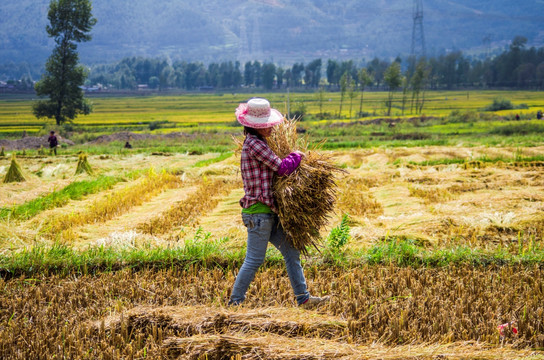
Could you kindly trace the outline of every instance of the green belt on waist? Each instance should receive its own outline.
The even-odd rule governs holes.
[[[258,202],[254,204],[247,208],[242,208],[242,213],[249,214],[269,213],[273,213],[273,212],[269,206],[261,202]]]

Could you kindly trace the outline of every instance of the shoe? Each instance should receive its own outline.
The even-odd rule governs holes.
[[[308,309],[327,302],[330,300],[330,296],[321,297],[317,297],[309,295],[311,296],[303,303],[299,305],[300,307]]]

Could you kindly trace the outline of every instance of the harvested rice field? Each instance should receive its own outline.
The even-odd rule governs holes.
[[[544,147],[511,148],[505,147],[425,147],[336,150],[326,154],[346,173],[338,173],[335,210],[321,234],[321,245],[303,258],[309,290],[316,295],[332,295],[331,302],[310,310],[297,308],[279,251],[270,249],[267,260],[252,284],[243,306],[229,307],[226,303],[245,252],[246,231],[242,223],[238,201],[243,193],[237,155],[212,153],[201,155],[132,153],[87,156],[92,172],[76,175],[78,155],[16,157],[26,181],[1,184],[0,202],[0,359],[465,359],[544,359],[544,163],[535,159],[544,157]],[[4,177],[11,163],[11,156],[0,157],[0,177]]]

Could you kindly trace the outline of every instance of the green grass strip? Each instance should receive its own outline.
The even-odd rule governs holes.
[[[444,158],[440,159],[428,160],[421,162],[412,162],[414,161],[407,162],[411,165],[420,166],[436,166],[441,165],[462,164],[474,162],[478,162],[491,164],[495,164],[501,162],[505,164],[521,165],[523,163],[528,163],[544,162],[544,155],[529,156],[517,155],[510,158],[501,157],[497,157],[491,158],[484,156],[476,159],[470,160],[463,158],[449,158],[451,159]],[[399,158],[392,164],[396,165],[402,162]]]
[[[375,264],[420,267],[436,267],[463,264],[467,264],[479,266],[495,265],[518,264],[530,265],[535,264],[544,264],[544,249],[540,243],[537,247],[534,243],[531,247],[520,246],[507,249],[500,247],[491,251],[487,251],[477,248],[473,248],[466,246],[459,246],[441,249],[429,248],[418,245],[416,240],[391,238],[383,241],[375,245],[369,249],[361,253],[355,254],[354,258],[360,258],[366,263],[373,265]]]
[[[77,181],[70,184],[60,190],[52,192],[21,204],[10,208],[0,208],[0,219],[3,220],[9,218],[20,219],[25,220],[33,217],[45,210],[63,206],[71,200],[79,200],[88,195],[100,192],[104,190],[110,189],[117,183],[125,179],[119,176],[101,176],[96,179],[90,180]]]
[[[194,167],[204,167],[210,165],[214,163],[220,162],[232,156],[234,152],[225,152],[216,157],[211,159],[203,160],[199,161],[192,166]]]
[[[152,269],[183,268],[197,266],[207,269],[217,268],[228,269],[241,267],[245,256],[245,249],[232,249],[227,246],[228,239],[211,240],[208,236],[186,241],[184,246],[172,247],[164,247],[120,248],[103,246],[93,247],[80,251],[66,245],[38,246],[0,255],[0,277],[8,279],[13,277],[55,274],[65,276],[73,274],[84,275],[130,268],[134,270]],[[392,265],[402,267],[487,266],[500,266],[519,265],[523,266],[544,265],[544,249],[541,245],[514,249],[497,249],[490,252],[465,246],[442,249],[427,248],[419,245],[414,240],[391,238],[381,242],[368,249],[355,252],[348,251],[333,253],[325,251],[320,254],[314,253],[312,257],[306,261],[320,267],[335,267],[352,268],[368,265]],[[279,252],[271,251],[265,262],[265,267],[283,266],[283,260]]]
[[[0,277],[9,278],[23,275],[28,276],[40,274],[44,275],[57,274],[63,276],[74,274],[93,274],[106,271],[114,271],[126,268],[137,270],[154,268],[163,269],[174,267],[179,268],[185,268],[196,265],[206,268],[229,268],[241,266],[245,254],[239,250],[220,251],[214,244],[188,244],[182,247],[166,248],[159,247],[133,248],[93,247],[83,251],[78,251],[64,245],[55,245],[51,247],[45,247],[39,246],[13,253],[8,256],[0,256]],[[281,256],[277,258],[278,265],[282,261]]]
[[[496,127],[490,130],[489,133],[504,136],[520,135],[535,134],[540,134],[544,133],[544,124],[526,123],[516,123],[514,124],[509,124],[502,126]]]

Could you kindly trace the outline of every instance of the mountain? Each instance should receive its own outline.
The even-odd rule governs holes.
[[[319,58],[369,60],[376,56],[384,58],[410,55],[413,26],[413,1],[406,0],[161,0],[94,0],[92,13],[98,21],[92,32],[93,40],[79,45],[81,62],[88,64],[112,62],[127,56],[144,56],[207,62],[229,60],[250,60],[273,61],[282,65]],[[541,15],[544,11],[544,0],[424,0],[422,21],[427,55],[436,55],[452,50],[462,50],[467,53],[480,54],[496,49],[502,51],[516,35],[526,36],[529,45],[544,46],[544,32]],[[0,4],[0,64],[26,62],[30,64],[43,64],[55,44],[48,38],[45,30],[49,0],[3,0]]]

